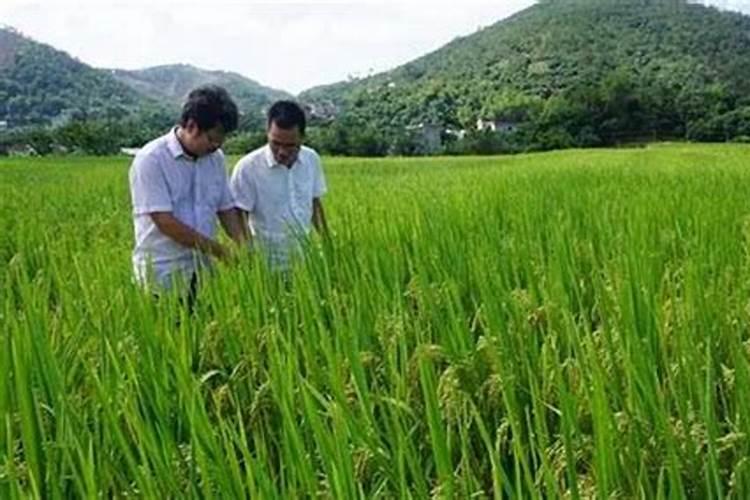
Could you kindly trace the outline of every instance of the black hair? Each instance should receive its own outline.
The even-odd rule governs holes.
[[[220,124],[226,134],[238,129],[238,108],[226,90],[222,87],[215,85],[205,85],[193,89],[189,94],[183,106],[180,123],[183,127],[187,126],[188,120],[192,119],[201,131],[209,130]]]
[[[289,100],[280,100],[273,103],[268,112],[268,126],[270,127],[272,123],[283,129],[291,129],[296,126],[302,135],[304,135],[306,126],[306,119],[304,111],[297,102]]]

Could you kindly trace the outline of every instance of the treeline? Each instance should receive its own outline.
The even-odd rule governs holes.
[[[110,155],[119,153],[122,148],[138,148],[157,135],[168,129],[172,121],[167,115],[157,112],[118,119],[98,118],[83,118],[73,119],[64,125],[56,127],[34,126],[0,131],[0,155],[18,154],[27,155],[69,154]]]
[[[598,147],[663,140],[680,140],[706,142],[750,141],[750,96],[740,94],[729,86],[705,81],[699,77],[675,79],[654,77],[635,68],[622,67],[611,72],[597,84],[580,83],[545,98],[515,90],[506,90],[485,101],[480,109],[460,115],[452,106],[457,98],[448,85],[433,93],[433,98],[420,103],[422,112],[414,110],[412,122],[439,128],[441,136],[440,149],[426,152],[449,154],[476,154],[509,153],[578,147]],[[344,155],[421,154],[425,152],[425,137],[413,127],[392,124],[396,110],[409,108],[384,95],[376,106],[369,98],[366,105],[349,107],[340,118],[311,132],[309,139],[323,151]],[[500,131],[477,130],[477,117],[491,116],[491,121],[505,127]]]
[[[503,121],[509,128],[496,131],[476,129],[475,123],[463,128],[438,123],[430,125],[439,138],[437,144],[426,137],[423,128],[401,126],[379,127],[352,112],[325,123],[313,121],[307,131],[306,143],[326,155],[363,156],[446,154],[450,155],[514,153],[578,147],[597,147],[666,140],[681,140],[703,142],[750,142],[750,105],[739,105],[718,88],[682,103],[660,101],[659,95],[628,87],[627,78],[608,82],[603,88],[567,92],[546,100],[516,97],[507,101],[515,103],[504,108]],[[162,112],[119,119],[75,119],[60,127],[30,127],[0,132],[0,155],[17,154],[70,154],[109,155],[119,153],[122,148],[137,148],[169,129],[175,121]],[[233,134],[223,146],[227,154],[241,154],[266,143],[265,132],[256,125]]]
[[[716,142],[750,141],[750,17],[682,1],[630,0],[617,1],[559,0],[543,2],[394,70],[360,80],[312,89],[299,97],[314,109],[336,110],[336,118],[312,119],[306,142],[325,154],[368,156],[397,155],[510,153],[574,147],[596,147],[667,139]],[[107,80],[104,94],[87,92],[99,79],[76,62],[65,61],[65,71],[54,71],[48,60],[62,54],[38,47],[19,49],[11,79],[0,74],[0,121],[10,116],[9,125],[28,124],[31,128],[0,132],[0,154],[28,145],[40,155],[52,152],[117,153],[121,147],[137,147],[168,129],[176,112],[144,111],[157,105],[151,101],[133,101],[131,92],[122,92],[118,83]],[[229,153],[241,153],[265,142],[262,113],[246,114],[240,130],[224,147]],[[92,110],[63,116],[65,125],[53,128],[33,128],[31,122],[69,110]],[[498,127],[498,132],[476,130],[479,119]],[[18,81],[33,88],[21,97]],[[257,104],[243,109],[259,109]]]
[[[349,123],[334,122],[323,138],[337,137],[333,148],[400,153],[417,150],[404,132],[409,125],[434,125],[460,132],[460,140],[455,134],[444,134],[441,151],[448,153],[507,152],[610,145],[665,139],[704,141],[747,141],[750,98],[750,17],[680,1],[633,0],[613,1],[561,0],[540,3],[473,35],[457,39],[442,48],[394,70],[358,80],[309,90],[300,98],[335,105]],[[498,121],[508,126],[502,134],[477,132],[477,120]],[[348,149],[339,144],[353,144]]]
[[[312,119],[305,142],[325,154],[351,156],[512,153],[576,147],[595,147],[661,140],[682,140],[708,142],[750,141],[750,96],[740,95],[734,88],[696,78],[654,78],[633,68],[623,67],[610,72],[599,84],[580,84],[545,98],[515,90],[505,90],[483,103],[483,110],[459,118],[451,108],[451,86],[433,92],[433,99],[422,103],[421,123],[400,121],[393,108],[394,102],[384,98],[378,106],[351,106],[333,120]],[[168,129],[174,122],[175,114],[152,108],[132,116],[96,118],[76,117],[60,127],[32,127],[0,132],[0,154],[21,153],[43,154],[76,152],[98,155],[116,154],[124,147],[139,147]],[[241,130],[227,141],[224,149],[231,154],[239,154],[265,143],[263,124],[257,121],[241,120]],[[501,131],[478,131],[476,120],[481,116],[492,116],[495,123],[503,124]],[[429,138],[426,133],[429,128],[436,137]]]

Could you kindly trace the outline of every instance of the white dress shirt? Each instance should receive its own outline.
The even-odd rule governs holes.
[[[310,148],[302,146],[294,164],[290,167],[277,163],[269,146],[266,145],[242,157],[235,167],[230,182],[231,190],[237,206],[249,214],[248,225],[259,246],[267,253],[271,266],[277,268],[284,268],[288,265],[290,254],[300,248],[299,243],[309,235],[312,225],[312,199],[321,197],[328,191],[318,154]]]
[[[132,163],[129,174],[135,233],[135,247],[133,253],[133,264],[135,277],[142,285],[156,285],[162,288],[170,289],[176,280],[188,281],[199,266],[208,264],[208,258],[199,252],[179,244],[158,230],[150,215],[154,212],[172,212],[173,216],[186,225],[209,238],[215,238],[217,213],[234,207],[234,202],[230,191],[223,153],[219,150],[208,155],[194,159],[185,153],[176,136],[176,128],[167,134],[150,142],[139,151]]]

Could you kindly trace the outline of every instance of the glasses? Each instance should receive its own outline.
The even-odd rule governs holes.
[[[217,147],[222,145],[225,139],[225,134],[221,133],[216,133],[206,132],[205,136],[210,145],[217,146]]]

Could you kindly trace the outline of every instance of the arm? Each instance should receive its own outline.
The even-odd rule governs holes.
[[[236,210],[241,224],[243,228],[244,234],[245,239],[243,241],[246,246],[252,248],[253,244],[253,237],[252,233],[249,228],[249,224],[248,220],[249,216],[249,212],[243,209],[238,207]]]
[[[183,223],[173,216],[172,212],[153,212],[149,215],[159,231],[179,244],[189,248],[195,249],[224,261],[229,258],[229,253],[225,247],[212,239],[206,237]]]
[[[330,235],[327,224],[323,207],[321,200],[322,196],[327,193],[327,185],[323,171],[319,155],[313,151],[314,167],[315,176],[314,177],[312,204],[312,223],[318,233],[325,238]]]
[[[313,198],[313,204],[312,223],[315,228],[321,236],[328,237],[330,233],[329,232],[328,228],[322,203],[320,198],[315,197],[317,198]]]
[[[233,171],[229,185],[231,194],[234,200],[235,210],[241,226],[243,234],[243,242],[246,246],[251,247],[253,242],[253,237],[248,222],[249,213],[253,212],[255,206],[256,196],[256,187],[252,173],[252,161],[246,157],[238,162]]]
[[[217,214],[224,231],[239,245],[244,245],[250,238],[249,231],[247,230],[246,215],[243,216],[244,212],[237,208],[233,208],[228,210],[220,211]]]
[[[191,248],[224,260],[228,257],[228,253],[224,247],[211,239],[204,236],[174,217],[172,201],[167,183],[158,159],[151,155],[136,156],[129,172],[129,178],[134,216],[148,215],[154,223],[159,231],[180,245]]]

